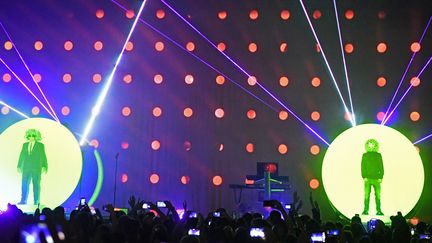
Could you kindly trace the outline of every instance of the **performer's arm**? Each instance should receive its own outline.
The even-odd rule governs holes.
[[[361,162],[361,172],[362,178],[365,178],[366,176],[366,167],[365,162],[366,164],[365,158],[365,154],[363,154]]]
[[[379,154],[379,169],[381,177],[380,179],[382,179],[384,175],[383,159],[382,158],[381,154]]]
[[[41,158],[42,162],[42,169],[46,170],[44,171],[47,172],[48,170],[47,158],[46,156],[45,149],[43,144],[41,144],[42,146]]]
[[[23,144],[22,147],[19,158],[17,168],[19,172],[22,172],[23,166],[23,162],[25,154],[25,144]]]

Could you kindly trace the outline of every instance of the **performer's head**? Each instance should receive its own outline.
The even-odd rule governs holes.
[[[30,141],[38,141],[42,140],[41,134],[38,130],[34,129],[28,129],[25,133],[25,138]]]
[[[378,152],[379,150],[379,144],[377,140],[373,139],[368,139],[365,144],[365,148],[367,152]]]

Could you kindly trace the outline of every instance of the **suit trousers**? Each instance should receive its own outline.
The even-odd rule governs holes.
[[[26,203],[27,201],[29,190],[30,182],[32,182],[33,188],[33,193],[34,203],[35,205],[39,203],[40,201],[40,191],[41,171],[39,170],[29,170],[24,169],[22,175],[22,187],[21,202]]]

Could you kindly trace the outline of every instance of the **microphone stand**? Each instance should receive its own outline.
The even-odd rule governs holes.
[[[118,160],[119,154],[118,152],[115,156],[115,170],[114,185],[114,194],[113,205],[115,208],[116,200],[116,188],[117,176],[118,164]]]

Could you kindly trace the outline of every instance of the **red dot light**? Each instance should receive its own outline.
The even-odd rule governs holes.
[[[320,184],[318,180],[314,178],[310,180],[309,183],[309,187],[314,190],[318,188]]]
[[[288,148],[287,145],[284,144],[280,144],[278,147],[278,152],[281,154],[286,154],[288,152]]]
[[[181,183],[184,185],[188,184],[190,181],[190,177],[188,176],[182,176],[181,179]]]
[[[317,10],[316,9],[313,13],[313,18],[317,20],[318,19],[320,19],[322,15],[321,11]]]
[[[252,120],[253,119],[257,118],[256,117],[256,111],[252,109],[251,109],[247,111],[247,118]]]
[[[252,143],[248,143],[246,146],[246,151],[249,153],[253,153],[254,151],[254,144]]]
[[[310,153],[313,155],[318,155],[320,151],[320,147],[317,145],[312,145],[310,148]]]
[[[149,179],[152,184],[157,184],[159,182],[160,178],[158,174],[154,173],[152,174],[151,174]]]
[[[381,111],[382,112],[378,112],[376,116],[377,120],[379,121],[383,121],[385,114],[385,113]]]
[[[421,48],[421,47],[420,43],[416,42],[413,42],[410,47],[411,51],[414,52],[419,52]]]
[[[352,10],[347,10],[345,13],[345,18],[348,20],[352,20],[354,17],[354,11]]]
[[[122,174],[121,179],[121,181],[122,183],[126,183],[128,180],[128,175],[126,174]]]
[[[225,117],[224,116],[224,112],[223,108],[217,108],[214,113],[215,113],[215,116],[220,119],[221,118]]]
[[[221,176],[217,175],[218,176],[214,176],[212,180],[213,184],[213,185],[218,186],[220,186],[223,182],[223,180]]]
[[[251,10],[249,14],[249,18],[252,20],[256,20],[257,19],[259,15],[257,10]]]
[[[286,20],[288,20],[290,17],[290,11],[288,10],[282,10],[280,15],[281,19]]]
[[[385,53],[387,51],[387,47],[386,43],[382,42],[378,44],[377,47],[377,51],[380,53]]]
[[[222,11],[218,12],[218,18],[221,20],[225,20],[227,17],[227,12],[225,11]]]
[[[151,146],[152,150],[156,151],[159,150],[161,145],[159,141],[158,140],[154,140],[153,142],[152,140]]]

